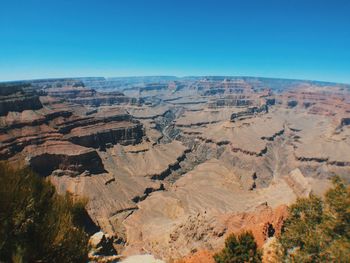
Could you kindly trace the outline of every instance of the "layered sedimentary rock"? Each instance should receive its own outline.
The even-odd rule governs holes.
[[[70,102],[84,105],[88,105],[97,107],[103,105],[124,105],[122,104],[138,105],[142,104],[142,100],[137,99],[135,98],[127,97],[122,94],[117,94],[109,93],[107,94],[101,94],[90,97],[87,97],[72,99],[69,100]]]
[[[140,93],[145,92],[153,91],[157,91],[165,89],[168,89],[168,84],[163,84],[153,83],[151,84],[147,84],[143,87],[142,87],[139,89]]]
[[[42,106],[40,102],[39,97],[35,95],[31,96],[21,95],[17,94],[13,97],[2,98],[0,102],[0,115],[5,115],[9,112],[18,112],[29,109],[40,109]]]
[[[106,79],[102,78],[42,80],[23,83],[13,89],[0,89],[0,101],[16,100],[16,95],[29,101],[19,106],[5,105],[0,115],[0,158],[16,165],[27,165],[43,176],[47,176],[61,194],[67,191],[88,199],[87,209],[90,216],[113,246],[113,259],[148,253],[165,260],[186,258],[196,260],[196,251],[203,257],[221,249],[227,234],[244,230],[252,230],[260,246],[278,233],[285,216],[285,206],[310,193],[322,195],[330,185],[328,179],[336,173],[349,182],[350,162],[350,128],[349,124],[350,102],[349,86],[329,83],[238,77],[190,77],[186,78],[166,77]]]
[[[196,83],[196,87],[199,91],[203,91],[203,95],[210,95],[225,94],[223,93],[230,94],[241,94],[252,91],[252,86],[249,84],[240,79],[236,80],[232,80],[226,78],[221,81],[217,81],[210,78],[206,78],[206,79],[201,80]]]
[[[48,141],[38,146],[34,145],[26,147],[22,153],[25,157],[25,159],[29,166],[36,172],[44,176],[50,175],[53,171],[57,175],[62,175],[66,174],[73,175],[78,175],[84,172],[88,172],[85,174],[97,174],[105,172],[102,161],[97,152],[91,149],[72,144],[64,141]]]
[[[0,148],[2,158],[7,158],[20,151],[25,147],[31,145],[38,145],[50,140],[67,140],[80,145],[94,148],[103,147],[107,144],[117,144],[115,143],[131,144],[139,142],[143,136],[143,126],[136,121],[132,121],[128,114],[117,112],[113,114],[101,114],[97,113],[88,117],[75,115],[72,112],[45,110],[40,111],[27,111],[17,114],[10,114],[6,117],[1,118],[1,122],[5,125],[0,130],[1,143]]]
[[[86,147],[99,148],[104,148],[108,144],[114,144],[118,143],[127,144],[134,144],[138,143],[142,140],[143,134],[142,124],[138,123],[126,122],[111,122],[107,123],[99,123],[92,125],[85,126],[72,129],[68,135],[64,137],[66,139],[76,144],[81,145]]]
[[[245,231],[251,231],[257,243],[260,248],[269,240],[280,234],[283,222],[287,216],[287,206],[280,206],[274,209],[264,204],[261,205],[257,207],[255,212],[251,212],[232,214],[225,215],[225,223],[229,231],[227,232],[238,234]],[[214,248],[197,250],[194,253],[187,256],[176,261],[178,263],[194,263],[198,262],[209,263],[216,263],[213,257],[215,253],[219,252],[224,246],[222,241],[222,245]],[[266,263],[271,261],[262,261]]]
[[[261,113],[267,113],[268,111],[268,106],[265,104],[258,107],[249,107],[247,110],[235,113],[234,112],[231,116],[231,121],[235,121],[238,119],[242,119],[253,116],[256,114]]]
[[[241,107],[244,106],[249,106],[253,104],[252,100],[243,98],[236,98],[226,97],[222,99],[214,100],[214,101],[209,103],[209,107],[211,108],[215,108],[231,106]]]
[[[178,258],[186,255],[195,249],[216,249],[222,246],[226,236],[233,231],[239,229],[251,221],[246,215],[238,216],[245,211],[256,211],[256,206],[266,202],[273,207],[293,202],[297,197],[285,181],[278,181],[274,186],[255,192],[247,192],[242,190],[235,175],[221,162],[216,160],[212,160],[200,165],[177,181],[167,192],[157,192],[138,204],[139,209],[130,216],[124,222],[129,240],[129,244],[125,252],[126,254],[139,252],[142,247],[162,258]],[[271,217],[265,217],[271,220],[271,225],[277,228],[276,224]],[[255,227],[259,220],[257,220],[250,225]],[[265,234],[258,231],[262,240]],[[262,226],[268,222],[261,222]],[[181,246],[184,242],[187,246]],[[230,214],[234,212],[239,214]]]
[[[98,93],[95,90],[86,88],[81,86],[76,87],[74,86],[64,86],[66,87],[46,88],[45,90],[48,95],[52,97],[56,97],[60,98],[69,99],[84,98],[84,97],[88,98],[92,96],[94,96]]]
[[[59,98],[63,98],[72,103],[83,105],[87,105],[96,107],[104,105],[115,105],[126,104],[137,105],[142,103],[142,100],[125,96],[122,92],[103,92],[103,93],[95,91],[94,89],[90,89],[83,86],[66,86],[64,87],[48,88],[44,91],[50,96]]]
[[[34,109],[39,109],[43,107],[40,101],[37,93],[31,88],[29,84],[25,85],[18,83],[19,84],[13,83],[15,84],[0,84],[0,116],[3,116],[10,112],[21,112],[25,110]]]
[[[22,112],[11,112],[5,117],[0,117],[0,121],[2,125],[0,132],[1,143],[0,146],[0,158],[4,159],[8,158],[21,151],[27,146],[41,144],[48,140],[59,140],[62,136],[59,132],[48,124],[50,119],[53,114],[50,112],[45,113],[45,112],[41,110],[37,111],[27,110]],[[57,111],[55,116],[65,115],[65,112],[58,113]]]
[[[299,169],[296,169],[292,171],[285,179],[289,186],[291,187],[298,197],[308,197],[311,192],[311,186],[307,180],[304,176]]]
[[[40,152],[38,156],[31,157],[33,165],[33,167],[38,167],[34,163],[47,162],[52,162],[52,167],[45,169],[34,168],[44,175],[48,175],[62,163],[66,162],[76,164],[78,168],[74,172],[84,172],[83,168],[78,167],[79,162],[83,163],[82,167],[90,166],[87,170],[93,173],[103,170],[103,165],[94,160],[99,158],[97,152],[89,150],[83,154],[72,154],[71,152],[82,148],[73,148],[79,145],[93,148],[106,147],[107,144],[111,145],[119,143],[126,144],[134,144],[140,142],[144,134],[142,124],[135,120],[124,110],[117,108],[100,109],[92,112],[87,106],[76,104],[70,104],[69,99],[76,97],[89,97],[96,93],[83,87],[71,87],[45,88],[45,92],[26,89],[25,97],[36,96],[40,105],[39,109],[36,103],[28,104],[29,109],[23,110],[23,104],[21,109],[17,109],[11,108],[12,111],[0,117],[0,155],[1,159],[14,158],[18,158],[14,155],[21,153],[24,155],[31,153]],[[1,98],[13,97],[17,96],[17,89],[13,89],[14,94],[4,90],[6,95]],[[51,145],[57,145],[59,151],[55,156],[53,153],[55,147]],[[42,95],[39,101],[38,92]],[[90,158],[91,160],[91,165],[88,164]],[[51,94],[53,97],[44,94]],[[96,164],[96,168],[92,167]]]
[[[122,223],[125,219],[134,213],[138,208],[137,203],[147,199],[153,192],[161,192],[165,190],[164,185],[166,183],[161,180],[153,180],[149,177],[156,175],[160,175],[170,169],[173,164],[176,164],[181,157],[185,148],[178,143],[166,144],[156,149],[149,149],[146,151],[135,151],[134,146],[124,146],[120,145],[108,149],[104,152],[99,152],[106,173],[95,176],[80,176],[73,178],[65,176],[58,177],[53,174],[50,179],[61,191],[68,190],[89,198],[88,210],[91,216],[97,224],[104,232],[122,239],[123,245],[127,241]]]
[[[346,115],[350,113],[350,107],[348,99],[348,89],[344,88],[328,86],[324,86],[322,87],[308,84],[304,84],[299,86],[294,89],[287,92],[281,94],[278,99],[279,102],[290,107],[305,108],[309,114],[313,114],[327,116],[331,117],[333,116],[346,117]]]
[[[151,145],[150,143],[145,143],[142,145],[122,147],[117,145],[113,148],[111,153],[116,163],[119,163],[121,168],[127,172],[132,176],[145,176],[154,179],[163,179],[169,175],[172,169],[176,169],[182,159],[183,160],[188,149],[179,142],[174,140],[173,142],[166,144]]]

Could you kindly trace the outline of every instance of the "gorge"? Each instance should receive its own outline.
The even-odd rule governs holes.
[[[0,159],[14,166],[27,166],[54,184],[59,193],[68,192],[87,199],[87,212],[98,229],[97,235],[112,247],[117,259],[147,253],[167,262],[221,249],[227,236],[242,229],[251,229],[261,247],[270,236],[281,231],[281,223],[286,216],[286,206],[311,193],[322,195],[330,186],[329,178],[338,175],[349,184],[350,180],[350,85],[312,81],[268,79],[270,78],[209,76],[204,77],[83,78],[53,79],[0,83]],[[94,259],[110,256],[96,253]]]

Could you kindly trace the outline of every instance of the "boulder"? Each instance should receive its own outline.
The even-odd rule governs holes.
[[[113,246],[113,237],[109,236],[109,235],[104,233],[100,231],[92,235],[89,240],[90,252],[89,254],[94,256],[99,255],[107,256],[116,255],[117,253]]]

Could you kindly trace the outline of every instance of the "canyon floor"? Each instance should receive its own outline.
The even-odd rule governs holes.
[[[150,77],[136,78],[97,78],[59,79],[0,83],[0,158],[16,166],[27,166],[52,182],[60,193],[67,191],[87,200],[87,211],[93,222],[118,258],[146,254],[167,262],[187,257],[202,251],[215,252],[222,248],[228,234],[245,229],[252,230],[260,247],[279,231],[286,214],[286,206],[311,193],[322,195],[330,186],[329,179],[336,174],[350,183],[350,85],[308,81],[240,77]]]

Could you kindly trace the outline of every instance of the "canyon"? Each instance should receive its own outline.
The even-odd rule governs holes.
[[[155,258],[168,262],[184,259],[188,262],[196,262],[196,256],[207,257],[222,248],[227,235],[244,229],[252,231],[260,247],[270,238],[280,232],[283,221],[287,215],[287,207],[300,197],[305,197],[312,193],[321,196],[330,186],[330,178],[337,174],[349,184],[350,164],[350,85],[324,82],[246,77],[167,77],[99,78],[76,78],[37,80],[0,83],[0,159],[14,166],[28,166],[41,176],[52,182],[59,193],[69,192],[87,200],[87,212],[98,229],[97,237],[112,246],[113,255],[96,252],[93,259],[112,257],[113,260],[143,254],[152,254]]]

